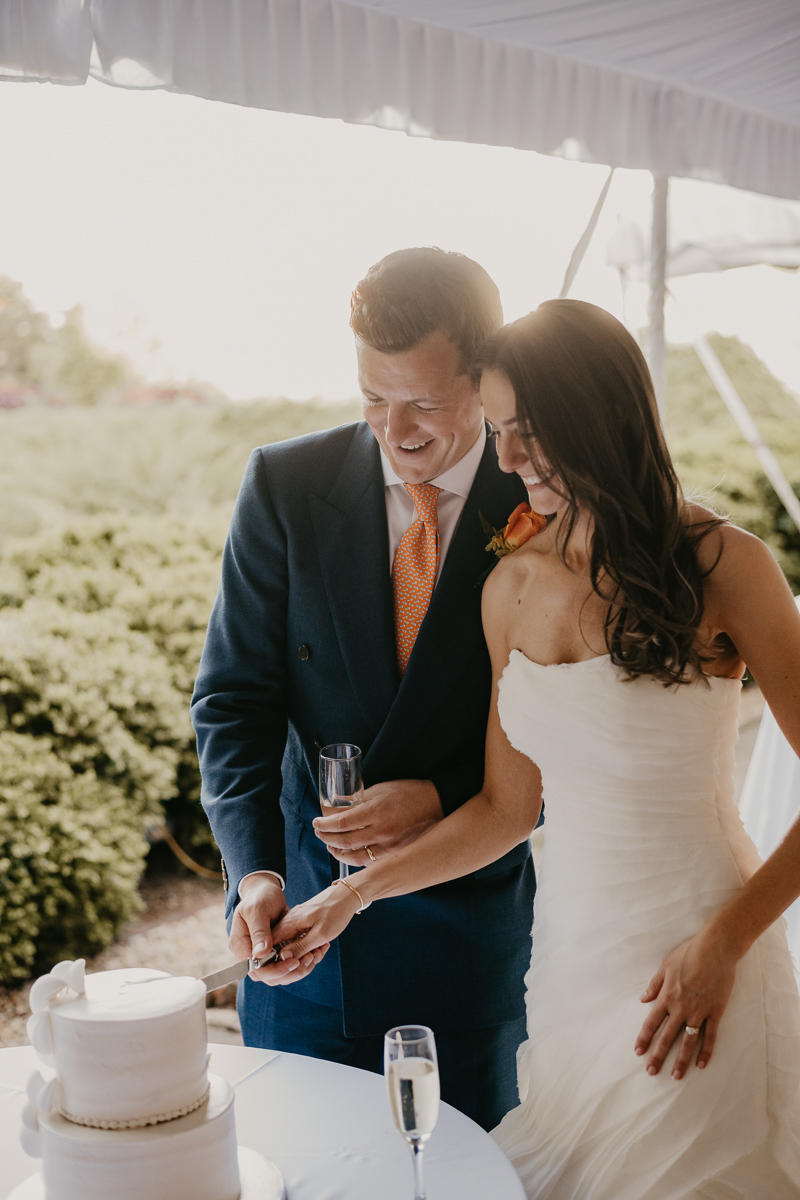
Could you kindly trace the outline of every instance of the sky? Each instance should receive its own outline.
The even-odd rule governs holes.
[[[19,280],[37,307],[55,316],[81,303],[89,332],[101,345],[124,352],[147,379],[207,380],[236,400],[270,396],[348,398],[358,393],[348,314],[351,289],[375,260],[404,245],[434,245],[461,251],[481,262],[498,284],[508,321],[559,293],[567,263],[608,173],[607,167],[501,148],[434,141],[342,122],[255,110],[158,91],[130,92],[91,81],[84,87],[7,83],[0,85],[3,181],[0,191],[0,272]],[[800,393],[800,275],[760,266],[673,280],[666,314],[668,339],[679,342],[713,330],[742,337],[795,392]],[[606,264],[606,246],[621,220],[648,226],[652,178],[644,171],[617,171],[590,248],[569,294],[601,305],[636,327],[646,322],[647,286],[634,283],[623,302],[618,271]],[[674,223],[744,230],[754,200],[715,184],[678,180],[671,182],[670,202]]]

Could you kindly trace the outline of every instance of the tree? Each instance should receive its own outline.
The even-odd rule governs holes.
[[[26,296],[21,285],[5,276],[0,276],[0,370],[12,382],[39,389],[44,398],[80,405],[94,405],[135,378],[133,368],[123,356],[109,353],[96,346],[85,332],[81,307],[77,306],[68,311],[62,324],[55,326],[46,314],[40,313]]]
[[[81,307],[77,306],[66,312],[64,323],[58,331],[53,347],[52,365],[55,385],[72,403],[82,405],[94,405],[132,381],[134,374],[130,364],[124,357],[107,353],[96,346],[85,332]]]

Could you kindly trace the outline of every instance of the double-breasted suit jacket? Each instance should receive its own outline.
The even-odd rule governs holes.
[[[310,824],[318,814],[318,748],[336,741],[352,741],[362,749],[365,786],[395,779],[431,779],[447,814],[470,798],[482,785],[492,670],[481,626],[481,581],[491,563],[479,513],[499,528],[525,495],[520,480],[501,473],[492,441],[488,442],[403,679],[397,669],[383,475],[378,444],[364,422],[256,449],[250,458],[233,516],[192,707],[203,779],[203,802],[227,869],[227,916],[236,904],[238,882],[248,872],[270,868],[285,877],[288,904],[296,904],[329,885],[339,869]],[[393,1024],[413,1022],[455,1031],[496,1025],[524,1016],[523,978],[530,960],[534,876],[527,840],[495,863],[461,879],[406,896],[382,900],[352,921],[316,970],[291,988],[306,999],[341,1008],[347,1036],[381,1034]]]

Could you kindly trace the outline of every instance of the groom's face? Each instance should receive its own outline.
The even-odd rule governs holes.
[[[423,483],[435,478],[456,464],[475,444],[483,419],[480,393],[470,376],[459,372],[459,350],[441,331],[436,331],[410,350],[391,354],[381,353],[357,338],[357,355],[364,416],[398,476],[406,483]]]

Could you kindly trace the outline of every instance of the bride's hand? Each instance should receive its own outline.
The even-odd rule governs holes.
[[[300,958],[337,937],[346,928],[359,906],[359,901],[347,886],[332,886],[289,910],[272,930],[273,943],[290,941],[296,944],[285,946],[281,953],[281,962],[293,957]]]
[[[652,1010],[643,1025],[636,1042],[635,1053],[642,1056],[651,1048],[647,1071],[653,1076],[659,1072],[674,1041],[681,1035],[681,1045],[672,1072],[672,1078],[681,1079],[697,1050],[697,1068],[703,1069],[711,1059],[720,1021],[730,996],[735,979],[736,959],[710,934],[704,931],[680,945],[666,956],[641,998],[643,1003],[654,1002]],[[698,1029],[698,1034],[689,1033],[687,1029]]]

